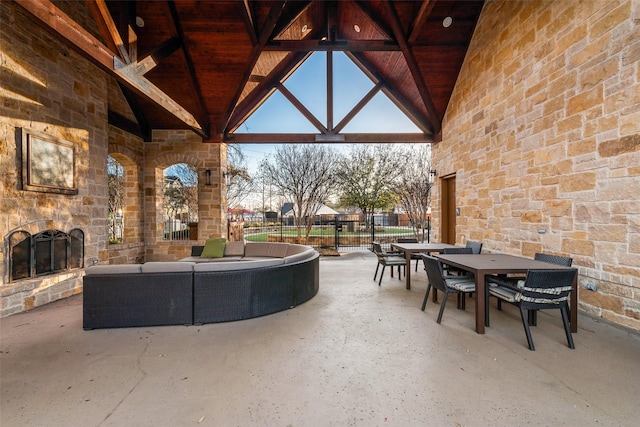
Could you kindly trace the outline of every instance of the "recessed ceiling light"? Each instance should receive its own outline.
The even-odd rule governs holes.
[[[136,16],[135,21],[137,27],[141,28],[145,26],[145,22],[144,21],[140,16]]]
[[[448,16],[446,17],[445,17],[442,23],[443,27],[447,28],[451,26],[453,21],[452,17]]]
[[[353,28],[354,28],[354,30],[358,33],[360,33],[361,29],[360,29],[359,25],[355,24]]]
[[[308,26],[306,24],[304,25],[303,26],[301,31],[304,33],[308,30]]]

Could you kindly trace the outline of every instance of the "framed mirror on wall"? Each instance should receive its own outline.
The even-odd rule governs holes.
[[[76,153],[74,144],[48,135],[18,127],[17,132],[18,147],[21,151],[22,171],[22,190],[73,195],[78,194],[78,190],[76,182]]]

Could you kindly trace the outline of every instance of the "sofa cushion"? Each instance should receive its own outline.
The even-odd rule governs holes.
[[[306,259],[312,257],[315,252],[316,252],[313,248],[309,247],[305,251],[297,253],[292,255],[288,255],[284,258],[285,264],[289,264],[301,261]]]
[[[189,262],[185,262],[176,261],[172,262],[147,262],[141,266],[142,273],[174,272],[189,272],[193,271],[195,263]]]
[[[244,257],[261,257],[284,258],[286,255],[289,244],[287,243],[263,242],[247,242],[245,246],[245,250]]]
[[[112,264],[110,265],[97,265],[91,266],[86,268],[86,275],[113,274],[124,274],[141,273],[141,264]]]
[[[240,271],[246,269],[250,269],[275,266],[284,264],[284,260],[279,258],[261,258],[263,259],[252,261],[244,261],[246,260],[230,262],[213,262],[196,264],[193,268],[195,273],[202,272],[225,271],[236,270]]]
[[[240,257],[244,256],[245,246],[243,241],[230,241],[232,242],[227,242],[224,251],[224,256],[227,257],[239,256]]]
[[[224,256],[224,252],[226,243],[226,238],[214,238],[212,239],[208,239],[205,243],[204,248],[201,254],[201,257],[206,258],[220,258]]]
[[[305,252],[312,248],[312,247],[304,245],[298,244],[289,244],[287,249],[286,256],[289,256]]]

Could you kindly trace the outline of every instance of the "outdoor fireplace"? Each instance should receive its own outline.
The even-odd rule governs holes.
[[[79,229],[74,229],[67,233],[57,230],[48,230],[32,235],[25,231],[15,231],[9,237],[9,282],[18,280],[37,277],[84,267],[84,232]]]

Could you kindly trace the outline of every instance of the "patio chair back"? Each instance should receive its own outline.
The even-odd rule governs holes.
[[[572,258],[541,253],[535,253],[534,258],[536,260],[555,264],[570,267],[572,264]]]
[[[483,244],[480,242],[471,241],[467,241],[466,246],[466,248],[471,248],[473,254],[480,254]]]
[[[454,248],[444,248],[443,250],[443,254],[473,254],[473,249],[469,247],[456,247]]]
[[[428,284],[438,290],[442,292],[448,292],[444,276],[442,264],[440,260],[436,258],[426,254],[421,254],[428,280]]]

